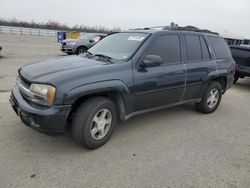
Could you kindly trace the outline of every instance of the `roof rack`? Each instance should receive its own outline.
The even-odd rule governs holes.
[[[215,32],[205,29],[200,29],[193,26],[187,26],[183,27],[177,26],[172,27],[170,26],[152,26],[154,27],[149,27],[141,28],[131,29],[134,30],[152,30],[150,29],[154,30],[152,29],[166,30],[170,30],[183,31],[187,31],[200,32],[212,34],[219,35],[219,33]]]
[[[152,27],[139,28],[131,29],[132,30],[148,30],[155,29],[166,30],[164,28],[167,26],[154,26]]]

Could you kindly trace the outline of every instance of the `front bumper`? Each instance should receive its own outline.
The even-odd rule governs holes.
[[[76,51],[76,49],[72,46],[63,45],[61,48],[61,51],[67,53],[75,53]]]
[[[24,124],[40,132],[50,135],[62,135],[64,132],[67,120],[67,117],[71,109],[71,105],[56,106],[48,107],[41,107],[35,106],[31,104],[23,98],[19,91],[17,87],[13,88],[13,89],[9,100],[11,104],[13,109],[20,118]]]

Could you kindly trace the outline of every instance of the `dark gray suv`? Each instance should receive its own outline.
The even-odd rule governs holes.
[[[16,87],[14,87],[10,98],[10,103],[17,114],[25,124],[36,130],[49,134],[63,134],[66,124],[70,126],[73,138],[82,145],[92,149],[99,147],[109,139],[119,119],[124,121],[136,115],[186,103],[194,103],[199,112],[208,114],[214,112],[220,104],[222,96],[233,83],[235,71],[235,64],[229,48],[224,39],[219,36],[205,33],[174,30],[132,30],[127,32],[115,33],[106,37],[82,55],[66,57],[24,66],[20,69]]]
[[[87,51],[87,50],[98,42],[106,36],[106,34],[96,33],[87,33],[76,39],[66,39],[61,42],[61,51],[62,51],[68,54],[68,55],[77,54],[83,53]]]

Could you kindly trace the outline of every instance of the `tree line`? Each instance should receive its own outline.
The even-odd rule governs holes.
[[[46,22],[41,22],[29,21],[31,22],[24,21],[20,21],[14,18],[9,20],[4,19],[0,17],[0,25],[4,26],[21,27],[35,28],[44,29],[55,30],[66,31],[70,31],[89,32],[107,33],[118,32],[122,30],[118,27],[116,27],[111,29],[101,26],[92,26],[78,25],[78,24],[70,28],[67,24],[63,24],[57,21],[50,20]],[[188,30],[204,32],[216,34],[218,34],[218,33],[205,29],[200,29],[196,27],[188,25],[188,26],[181,27],[173,22],[163,28],[165,29],[176,30]]]
[[[14,18],[9,20],[8,20],[1,18],[0,19],[0,25],[4,26],[21,27],[33,28],[46,29],[52,30],[69,31],[89,32],[93,32],[108,33],[121,31],[121,29],[117,27],[115,27],[111,29],[101,26],[90,26],[80,25],[76,25],[72,27],[68,26],[67,24],[63,24],[57,21],[50,20],[46,22],[37,22],[33,21],[33,20],[29,22],[27,21],[21,21]]]

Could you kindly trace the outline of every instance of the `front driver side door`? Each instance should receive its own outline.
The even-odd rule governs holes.
[[[161,57],[163,61],[161,65],[156,67],[147,67],[143,68],[138,64],[141,62],[138,62],[133,71],[134,75],[134,111],[138,111],[173,104],[179,102],[183,94],[185,85],[185,66],[182,62],[181,53],[181,47],[180,36],[177,34],[168,34],[160,36],[151,42],[144,52],[140,61],[147,55],[157,55]]]

